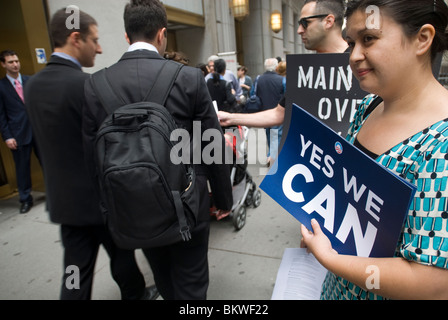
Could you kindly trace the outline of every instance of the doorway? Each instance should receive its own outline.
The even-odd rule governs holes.
[[[0,0],[0,36],[0,51],[8,49],[16,51],[19,56],[21,63],[21,73],[27,75],[33,75],[45,67],[45,62],[37,57],[37,49],[39,49],[39,53],[46,52],[48,55],[51,51],[51,47],[48,33],[46,11],[44,1],[28,0],[11,1],[9,0]],[[17,186],[14,161],[11,153],[1,137],[0,146],[0,198],[4,198],[15,194]],[[33,153],[32,160],[32,172],[33,190],[44,192],[44,187],[43,174],[36,156]],[[0,67],[0,78],[5,77],[5,70]]]

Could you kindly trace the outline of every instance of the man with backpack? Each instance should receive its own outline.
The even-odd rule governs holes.
[[[194,167],[188,163],[174,163],[170,157],[170,132],[181,128],[192,140],[194,129],[199,127],[201,136],[204,131],[211,129],[218,133],[218,142],[224,149],[224,137],[201,71],[163,58],[167,42],[167,18],[165,9],[159,0],[132,0],[126,5],[124,15],[126,38],[131,47],[116,64],[93,75],[85,84],[86,104],[83,114],[83,132],[88,164],[92,172],[96,172],[109,228],[118,245],[127,248],[141,248],[150,264],[158,290],[165,300],[191,300],[206,299],[209,280],[208,275],[208,260],[209,214],[210,202],[207,179],[213,192],[214,204],[223,213],[230,211],[233,203],[229,167],[221,162],[207,164],[195,163]],[[206,146],[200,145],[199,152]]]

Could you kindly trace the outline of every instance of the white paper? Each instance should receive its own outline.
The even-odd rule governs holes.
[[[218,114],[219,110],[218,112],[218,108],[217,101],[215,100],[213,100],[213,105],[216,113]]]
[[[317,260],[312,254],[308,253],[306,249],[298,248],[287,248],[284,253],[280,267],[277,276],[276,282],[271,300],[319,300],[320,298],[322,285],[326,277],[327,271]]]

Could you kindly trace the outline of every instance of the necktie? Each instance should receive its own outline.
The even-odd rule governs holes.
[[[15,86],[17,93],[24,103],[24,99],[23,88],[20,82],[16,79],[15,82]]]

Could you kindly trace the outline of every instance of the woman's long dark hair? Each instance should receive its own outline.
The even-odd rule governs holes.
[[[226,69],[226,63],[223,59],[219,59],[214,61],[214,69],[213,78],[213,82],[216,86],[219,85],[220,77],[220,75],[224,73]]]

